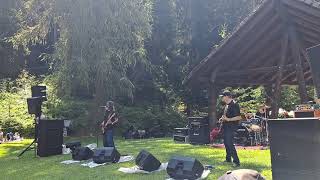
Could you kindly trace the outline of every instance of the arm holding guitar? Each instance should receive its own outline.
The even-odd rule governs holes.
[[[115,121],[111,123],[113,125],[117,123],[118,123],[119,120],[118,117],[115,117]]]

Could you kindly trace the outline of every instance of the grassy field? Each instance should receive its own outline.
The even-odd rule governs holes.
[[[61,161],[71,159],[71,155],[61,155],[43,158],[34,158],[34,151],[29,151],[26,153],[19,159],[15,156],[32,140],[25,140],[22,142],[0,144],[0,179],[30,179],[34,180],[39,179],[69,179],[86,179],[131,180],[164,180],[167,176],[165,171],[147,175],[135,174],[124,174],[121,172],[117,171],[119,167],[129,167],[134,166],[134,161],[126,163],[107,165],[91,169],[89,168],[80,166],[79,164],[67,165],[60,164]],[[215,168],[207,179],[216,179],[227,171],[233,169],[231,165],[223,163],[225,153],[223,149],[217,149],[206,146],[194,146],[187,144],[176,144],[170,139],[127,140],[116,139],[116,144],[118,149],[121,154],[128,154],[136,156],[142,148],[154,154],[157,158],[163,162],[167,162],[172,155],[183,155],[197,158],[204,165],[209,164],[215,166]],[[245,168],[254,169],[260,172],[268,179],[272,179],[271,171],[270,152],[267,150],[238,150],[239,156],[242,164],[240,168]],[[94,143],[96,139],[92,138],[81,138],[81,143]]]

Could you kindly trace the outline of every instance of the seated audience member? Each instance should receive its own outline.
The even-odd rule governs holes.
[[[3,136],[4,134],[1,127],[0,130],[0,145],[3,141],[4,143],[4,137]]]
[[[7,142],[8,141],[13,141],[14,140],[13,137],[13,133],[12,132],[8,132],[6,135]]]
[[[17,132],[16,132],[13,137],[14,140],[21,140],[20,134]]]

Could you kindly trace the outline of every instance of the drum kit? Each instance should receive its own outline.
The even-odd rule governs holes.
[[[268,139],[269,134],[268,131],[268,127],[267,120],[268,119],[256,116],[254,118],[244,121],[242,121],[239,125],[239,127],[235,134],[235,143],[244,146],[252,146],[263,145],[267,145],[269,144]]]

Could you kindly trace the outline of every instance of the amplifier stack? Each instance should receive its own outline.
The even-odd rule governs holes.
[[[205,117],[189,117],[188,120],[188,128],[175,128],[173,138],[175,142],[181,142],[195,144],[209,144],[210,142],[210,136],[209,119]]]
[[[189,127],[189,139],[191,144],[209,144],[210,142],[210,136],[209,119],[206,117],[189,117],[188,125]]]

